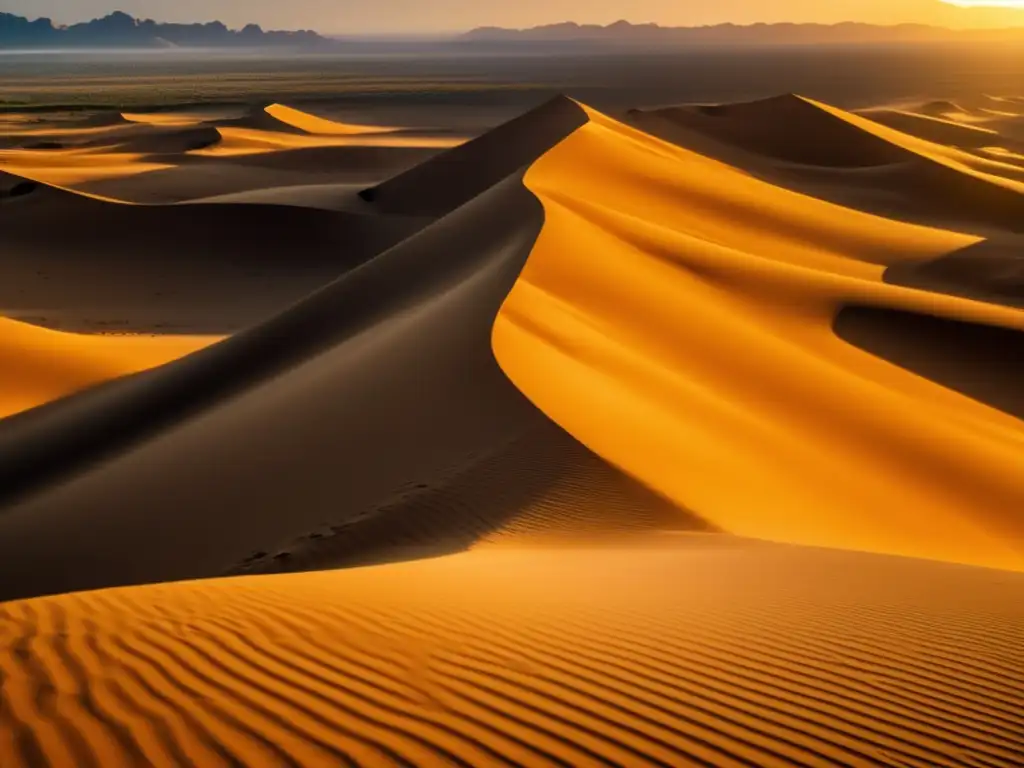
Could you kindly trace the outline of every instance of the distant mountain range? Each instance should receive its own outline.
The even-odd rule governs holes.
[[[567,22],[524,29],[481,27],[447,40],[435,39],[432,44],[467,43],[622,45],[757,45],[891,43],[955,40],[1024,40],[1024,9],[1012,15],[1020,17],[1020,27],[955,29],[917,24],[887,26],[851,22],[832,25],[794,23],[726,24],[696,27],[671,27],[622,21],[605,26]],[[47,18],[33,20],[7,13],[0,13],[0,49],[87,48],[143,48],[312,47],[360,44],[360,38],[330,39],[312,31],[266,31],[254,23],[236,31],[218,21],[192,24],[166,23],[137,19],[120,11],[102,18],[61,27]]]
[[[889,43],[967,40],[1024,40],[1024,12],[1021,12],[1021,26],[1014,28],[972,29],[953,29],[917,24],[906,24],[887,26],[850,22],[831,25],[787,23],[740,25],[730,24],[696,27],[663,27],[657,24],[633,24],[621,21],[605,26],[567,22],[524,29],[510,29],[495,27],[481,27],[464,34],[460,39],[469,42],[512,43],[570,43],[669,45],[692,44],[722,45],[827,44]]]
[[[152,20],[140,20],[122,12],[115,12],[103,18],[67,26],[57,26],[48,18],[31,21],[26,18],[6,13],[0,13],[0,49],[49,48],[107,48],[218,47],[313,46],[331,43],[313,31],[264,31],[259,25],[251,24],[240,30],[232,30],[219,21],[202,24],[179,24],[159,23]]]

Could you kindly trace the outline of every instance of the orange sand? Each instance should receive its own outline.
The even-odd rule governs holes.
[[[213,343],[218,337],[188,336],[97,336],[60,332],[0,318],[0,370],[5,371],[0,383],[0,418],[20,412],[102,381],[155,367]]]
[[[830,327],[841,305],[852,302],[932,313],[1024,330],[1024,312],[883,284],[884,266],[933,258],[964,247],[976,238],[881,219],[787,192],[684,149],[667,144],[591,111],[591,121],[531,167],[525,182],[545,205],[547,222],[527,266],[495,324],[493,344],[501,368],[542,410],[598,454],[727,532],[762,538],[1024,569],[1024,478],[1021,473],[1024,429],[1020,421],[848,345]],[[845,114],[843,118],[888,138],[895,133]],[[967,172],[955,154],[935,154],[936,159]],[[921,153],[933,150],[901,134],[899,142]]]

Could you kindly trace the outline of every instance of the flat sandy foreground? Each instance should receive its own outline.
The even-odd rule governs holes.
[[[562,97],[477,137],[450,130],[355,124],[277,104],[247,112],[0,116],[0,601],[0,766],[424,765],[1017,766],[1024,764],[1024,96],[892,105],[853,113],[792,94],[753,103],[688,106],[605,115]]]

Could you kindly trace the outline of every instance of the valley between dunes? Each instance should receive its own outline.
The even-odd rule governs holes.
[[[1024,97],[884,105],[854,113],[792,94],[750,103],[678,106],[607,115],[562,96],[477,136],[453,127],[360,124],[310,107],[0,118],[0,601],[0,766],[409,765],[1020,766],[1024,748]]]

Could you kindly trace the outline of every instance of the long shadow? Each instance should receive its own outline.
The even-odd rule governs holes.
[[[883,278],[887,283],[964,297],[1014,307],[1024,307],[1024,237],[1008,235],[981,241],[934,260],[923,263],[894,265],[885,271]]]
[[[853,305],[841,309],[834,322],[834,331],[845,341],[935,382],[1019,419],[1024,419],[1024,332],[1006,328],[888,308]]]

